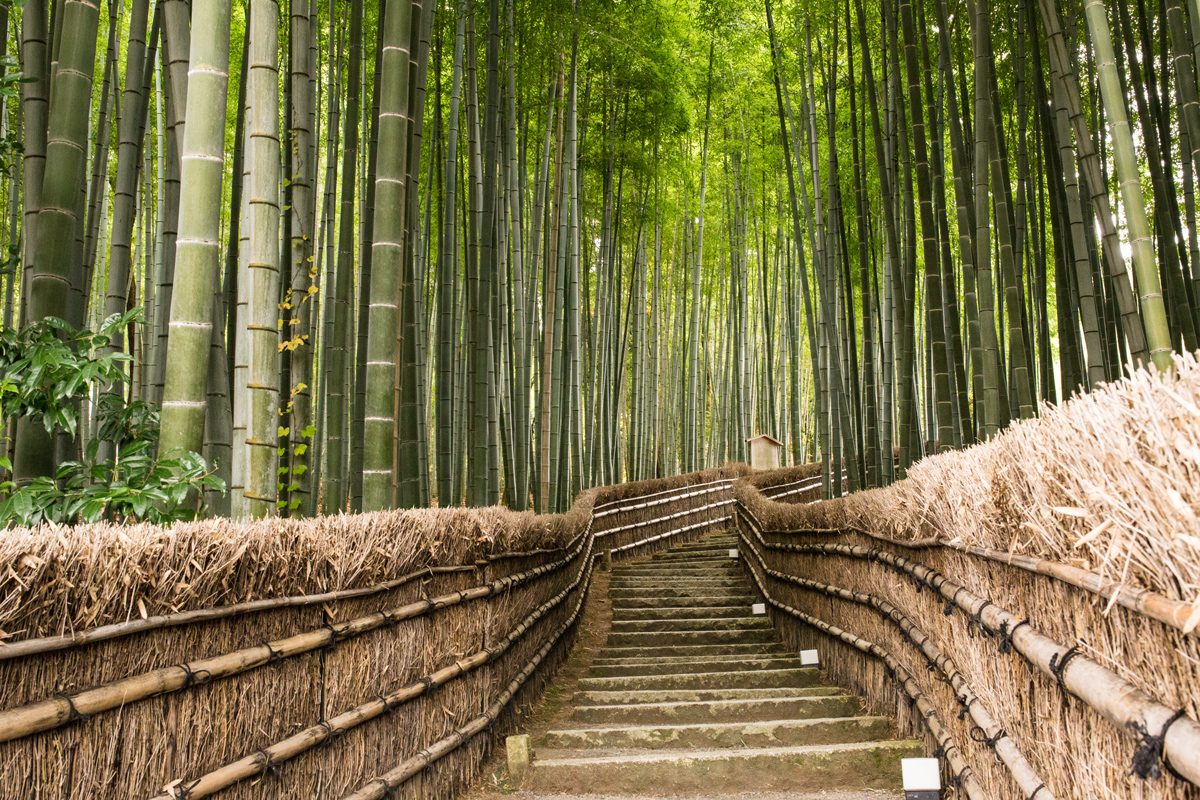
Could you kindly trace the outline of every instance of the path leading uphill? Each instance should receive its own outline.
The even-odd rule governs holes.
[[[720,533],[634,563],[614,567],[610,586],[613,620],[606,647],[592,660],[589,676],[579,680],[569,727],[550,730],[535,741],[533,768],[523,787],[533,793],[639,795],[719,795],[745,793],[817,793],[829,799],[900,796],[900,758],[923,755],[919,742],[895,740],[891,719],[861,715],[861,699],[826,683],[822,670],[802,666],[800,659],[781,644],[767,617],[751,615],[752,593],[739,562],[728,555],[738,543],[733,535]]]

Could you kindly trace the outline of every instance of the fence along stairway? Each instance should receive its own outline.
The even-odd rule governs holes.
[[[593,660],[589,677],[581,679],[573,703],[574,728],[549,731],[537,741],[528,788],[541,792],[650,795],[675,794],[718,794],[757,791],[832,792],[821,797],[850,799],[867,789],[900,790],[900,758],[924,754],[920,742],[895,740],[892,722],[884,717],[860,716],[861,700],[825,683],[822,671],[805,666],[780,643],[767,617],[751,615],[752,594],[739,563],[729,558],[729,549],[737,546],[736,537],[722,532],[656,555],[649,560],[614,567],[610,588],[614,617],[606,648]]]

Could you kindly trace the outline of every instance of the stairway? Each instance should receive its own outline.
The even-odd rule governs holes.
[[[527,789],[544,793],[650,795],[715,795],[749,792],[825,792],[824,798],[881,797],[863,790],[900,790],[900,758],[924,754],[920,742],[894,740],[891,719],[860,715],[860,699],[826,683],[820,669],[802,666],[799,658],[785,649],[767,617],[751,615],[752,596],[740,563],[729,556],[737,537],[721,532],[639,562],[614,567],[610,587],[614,621],[604,650],[598,653],[574,697],[571,729],[550,730],[537,741]]]

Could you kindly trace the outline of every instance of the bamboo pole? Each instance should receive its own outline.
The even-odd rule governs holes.
[[[1158,774],[1157,763],[1146,766],[1140,755],[1161,737],[1161,754],[1183,778],[1200,786],[1200,724],[1178,710],[1167,707],[1114,672],[1081,654],[1076,647],[1066,647],[1039,632],[1026,620],[1015,616],[986,599],[949,580],[942,574],[924,565],[879,549],[837,544],[786,544],[764,543],[766,547],[795,553],[836,555],[879,563],[936,591],[945,599],[980,622],[989,631],[1011,640],[1013,649],[1044,675],[1099,713],[1120,729],[1133,732],[1139,736],[1139,751],[1135,755],[1135,766],[1141,777]],[[739,512],[749,512],[739,501]]]
[[[1005,765],[1026,798],[1042,793],[1042,800],[1054,800],[1053,795],[1013,741],[999,725],[949,657],[944,655],[932,640],[895,607],[871,594],[861,593],[770,569],[749,537],[741,532],[741,540],[748,545],[762,571],[774,579],[840,599],[869,606],[879,612],[882,617],[898,627],[905,636],[924,656],[932,669],[937,668],[949,683],[960,703],[987,737],[986,742]]]
[[[180,785],[188,800],[209,796],[240,781],[259,775],[315,747],[383,715],[393,713],[398,707],[495,661],[528,633],[537,622],[559,605],[580,586],[586,574],[590,582],[591,548],[571,584],[549,600],[538,606],[493,647],[481,649],[394,691],[349,709],[268,746]],[[576,611],[550,642],[555,643],[574,619],[586,598],[585,591],[580,596]],[[168,800],[171,794],[158,795],[154,800]]]

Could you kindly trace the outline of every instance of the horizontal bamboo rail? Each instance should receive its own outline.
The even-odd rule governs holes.
[[[837,544],[784,544],[764,542],[765,547],[794,553],[836,555],[879,563],[939,593],[951,606],[958,607],[991,634],[998,634],[1034,667],[1121,729],[1131,732],[1139,739],[1134,758],[1134,771],[1139,777],[1158,776],[1160,759],[1189,782],[1200,786],[1200,725],[1180,709],[1169,708],[1112,671],[1081,654],[1077,646],[1067,647],[1035,630],[1028,620],[1017,617],[985,598],[973,593],[925,565],[879,549]],[[742,507],[747,519],[762,532],[762,527],[749,510]]]
[[[347,796],[343,800],[374,800],[393,795],[397,788],[434,763],[465,744],[476,735],[488,729],[553,648],[579,617],[588,592],[586,587],[579,594],[579,600],[572,614],[555,633],[531,659],[524,669],[515,677],[492,705],[486,711],[455,731],[384,774],[369,781],[357,791]],[[584,564],[589,584],[592,571],[589,567],[594,563],[594,557],[589,556],[589,564]]]
[[[915,705],[923,722],[936,741],[959,785],[970,800],[983,800],[987,797],[964,758],[956,742],[943,726],[931,702],[926,698],[912,675],[888,652],[874,643],[788,605],[774,598],[767,590],[758,574],[751,566],[748,571],[766,602],[773,607],[834,638],[838,639],[883,662],[890,673]]]
[[[924,549],[936,547],[945,547],[974,556],[1052,578],[1100,596],[1118,605],[1175,628],[1186,634],[1200,635],[1200,607],[1181,601],[1171,599],[1149,590],[1130,587],[1088,570],[1061,562],[952,541],[938,536],[909,540],[896,539],[855,527],[854,531],[883,542],[908,549]]]
[[[644,520],[599,532],[595,535],[598,538],[640,528],[647,527],[716,508],[733,504],[734,500],[730,499],[680,511],[663,517],[649,520]]]
[[[613,553],[622,552],[640,546],[664,539],[679,535],[686,532],[729,520],[732,516],[724,516],[702,521],[635,542],[611,549]]]
[[[187,663],[158,669],[124,678],[70,695],[59,695],[29,704],[0,711],[0,743],[60,727],[65,724],[151,697],[238,675],[269,663],[338,644],[346,639],[447,608],[509,591],[524,583],[555,571],[578,556],[579,549],[559,561],[543,565],[478,586],[430,599],[422,600],[258,645]]]
[[[199,609],[109,624],[65,635],[36,638],[0,644],[0,661],[72,648],[152,630],[198,623],[271,610],[305,606],[368,596],[401,587],[415,580],[433,575],[473,571],[479,570],[480,564],[445,567],[427,567],[392,580],[364,587],[304,595],[263,599],[207,609]]]
[[[1065,563],[954,542],[940,540],[938,544],[972,555],[1049,577],[1096,594],[1117,604],[1173,627],[1185,634],[1200,635],[1196,627],[1200,622],[1200,607],[1172,599],[1148,590],[1129,587],[1093,572]]]
[[[732,486],[734,479],[724,479],[702,484],[692,484],[637,497],[611,501],[598,505],[593,512],[593,519],[598,519],[624,511],[637,510],[664,504],[698,495],[717,492]],[[645,502],[641,502],[650,497],[656,497],[661,499]],[[673,495],[667,498],[662,495]]]
[[[739,535],[753,554],[761,570],[774,579],[831,597],[871,607],[900,630],[930,664],[944,675],[960,703],[987,738],[984,743],[991,747],[1008,770],[1027,800],[1054,800],[1054,796],[1034,770],[1018,747],[1000,726],[970,686],[951,658],[942,653],[932,639],[895,607],[875,596],[792,575],[769,568],[759,550],[744,532]],[[762,535],[754,532],[761,543]]]
[[[207,773],[189,783],[179,782],[172,787],[171,793],[158,796],[153,800],[197,800],[211,795],[238,782],[261,774],[315,747],[396,709],[495,660],[506,652],[548,613],[559,606],[583,582],[593,560],[593,550],[589,547],[573,582],[528,615],[492,648],[484,648],[399,689],[324,720],[287,738]]]

